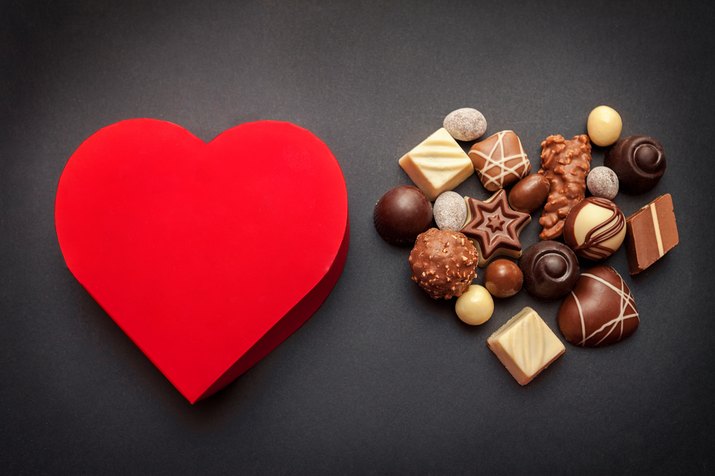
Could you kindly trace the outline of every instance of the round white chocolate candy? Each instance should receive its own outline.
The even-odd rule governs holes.
[[[455,305],[455,309],[458,316],[464,323],[471,325],[481,325],[490,319],[494,310],[494,304],[493,299],[487,289],[480,285],[470,285],[467,291],[462,294],[457,300]]]
[[[617,141],[622,131],[622,119],[618,112],[609,106],[601,105],[592,110],[588,117],[587,124],[587,128],[588,134],[592,142],[597,145],[603,147],[611,145]]]
[[[599,166],[592,169],[587,176],[587,186],[590,193],[594,196],[613,200],[619,192],[619,181],[615,172],[610,168],[603,166]]]
[[[443,126],[453,138],[462,141],[472,141],[477,139],[486,133],[487,123],[482,113],[475,109],[471,108],[460,108],[449,113],[445,118],[443,122]]]
[[[467,206],[463,197],[457,193],[452,191],[446,191],[439,195],[436,200],[433,207],[433,214],[437,227],[442,230],[460,231],[466,221],[467,215]]]

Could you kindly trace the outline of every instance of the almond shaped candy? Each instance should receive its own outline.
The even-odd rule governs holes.
[[[540,174],[532,174],[525,177],[519,181],[513,186],[508,195],[508,199],[510,204],[514,210],[531,213],[543,205],[547,198],[550,188],[550,183],[544,175]]]
[[[558,313],[558,324],[562,334],[572,344],[585,347],[599,347],[618,342],[626,338],[635,332],[639,324],[639,316],[633,295],[621,276],[612,268],[607,266],[598,266],[583,272],[572,291],[563,301]]]
[[[512,130],[506,130],[497,133],[480,142],[475,143],[471,148],[468,153],[484,187],[489,191],[494,192],[508,186],[526,176],[531,171],[531,165],[518,136]]]

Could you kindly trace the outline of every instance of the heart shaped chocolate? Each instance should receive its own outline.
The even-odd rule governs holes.
[[[588,347],[598,347],[621,341],[635,332],[639,324],[639,316],[633,295],[621,276],[613,268],[606,266],[598,266],[583,272],[572,291],[563,301],[558,314],[558,325],[565,338],[572,344]]]

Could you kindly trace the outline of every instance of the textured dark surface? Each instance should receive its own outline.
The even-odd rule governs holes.
[[[713,425],[713,254],[712,89],[715,12],[712,5],[608,2],[571,3],[518,2],[309,2],[301,5],[275,1],[253,2],[74,2],[5,1],[0,3],[0,465],[4,473],[366,473],[465,473],[512,474],[711,473],[715,468]],[[351,199],[352,241],[345,273],[329,299],[312,320],[263,361],[220,394],[192,408],[93,301],[66,270],[53,233],[53,202],[56,184],[65,161],[82,140],[102,126],[130,117],[152,117],[175,121],[207,140],[236,123],[265,118],[289,120],[312,130],[330,146],[343,167]],[[509,127],[518,133],[536,169],[540,141],[551,133],[582,134],[589,110],[602,103],[613,105],[623,116],[624,135],[647,134],[662,140],[669,168],[656,188],[644,195],[615,198],[627,215],[659,194],[672,192],[682,244],[634,280],[628,277],[624,249],[608,260],[630,284],[643,320],[637,333],[619,345],[595,350],[573,348],[526,388],[520,388],[486,347],[486,337],[526,304],[534,307],[555,331],[558,303],[541,304],[524,293],[497,303],[493,319],[478,329],[460,324],[450,303],[430,301],[409,278],[408,250],[387,246],[372,229],[372,205],[388,188],[409,182],[396,159],[440,126],[444,115],[457,107],[474,106],[486,114],[489,134]],[[488,196],[474,177],[457,190],[481,198]],[[539,226],[533,222],[522,235],[526,244],[535,242]],[[595,150],[593,165],[602,165],[603,150]]]

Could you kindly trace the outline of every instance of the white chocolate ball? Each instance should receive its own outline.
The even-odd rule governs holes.
[[[467,291],[462,294],[457,300],[455,306],[455,310],[459,318],[465,323],[471,325],[480,325],[488,321],[492,316],[494,309],[494,304],[493,299],[487,289],[480,285],[470,285]]]
[[[601,105],[592,110],[588,117],[587,124],[587,132],[592,142],[597,145],[603,147],[611,145],[617,141],[622,131],[622,119],[618,112],[609,106]]]

